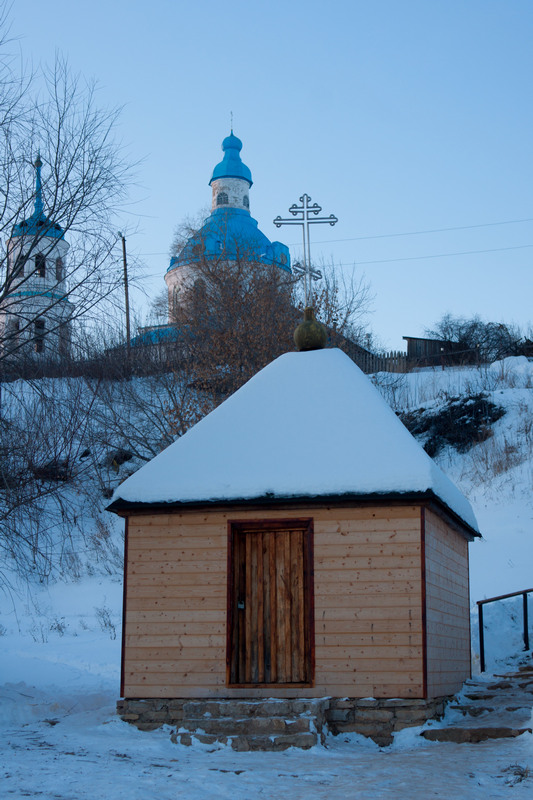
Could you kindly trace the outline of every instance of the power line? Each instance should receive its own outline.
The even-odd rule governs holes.
[[[316,244],[325,243],[323,244],[356,241],[369,240],[428,234],[432,233],[464,230],[515,224],[533,222],[533,218],[519,219],[477,224],[451,227],[394,233],[390,233],[341,239],[332,239],[317,241]],[[162,252],[140,253],[136,253],[136,257],[145,256],[168,256],[168,251],[160,251]],[[298,246],[302,243],[291,243],[287,246]]]
[[[316,243],[322,243],[326,244],[331,243],[368,240],[398,237],[409,236],[441,232],[456,231],[497,226],[529,222],[533,222],[533,218],[520,219],[486,223],[472,225],[449,227],[416,231],[383,234],[357,237],[342,239],[333,239],[318,241]],[[293,243],[288,246],[297,246],[298,243]]]
[[[440,253],[420,256],[404,257],[385,259],[361,261],[355,260],[351,262],[334,263],[334,266],[344,267],[347,266],[355,266],[376,264],[400,262],[420,260],[478,254],[516,250],[532,248],[533,244],[527,244],[523,245],[506,247],[454,252],[448,253]],[[161,277],[162,272],[147,273],[142,276],[143,278],[156,277]]]
[[[435,258],[441,258],[457,256],[488,253],[532,248],[533,244],[526,244],[526,245],[487,249],[434,254],[430,255],[385,259],[366,261],[358,261],[342,263],[335,266],[355,266],[375,264],[399,262],[419,260],[425,260]]]

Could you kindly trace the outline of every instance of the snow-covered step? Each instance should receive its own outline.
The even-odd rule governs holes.
[[[279,699],[271,698],[263,700],[217,699],[171,700],[140,700],[120,701],[118,705],[122,719],[132,723],[142,730],[151,730],[163,724],[171,724],[176,727],[171,736],[173,742],[190,746],[195,740],[206,744],[229,744],[236,750],[284,750],[290,747],[308,748],[324,742],[327,729],[326,715],[329,708],[329,698],[307,699]]]
[[[468,681],[462,694],[448,706],[445,720],[446,724],[441,727],[430,727],[421,734],[427,740],[476,743],[490,739],[513,738],[532,730],[531,724],[533,701],[533,666],[528,662],[515,672],[494,676],[500,680],[489,682],[481,678]]]

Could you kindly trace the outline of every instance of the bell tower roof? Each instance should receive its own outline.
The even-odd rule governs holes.
[[[34,165],[36,171],[35,182],[35,191],[34,212],[29,218],[14,226],[12,232],[12,237],[25,236],[44,236],[52,238],[61,239],[65,236],[62,228],[45,216],[44,212],[42,192],[41,169],[43,164],[39,153]]]
[[[209,185],[214,181],[221,178],[233,178],[242,179],[248,182],[250,187],[253,183],[250,169],[243,163],[240,156],[240,152],[242,148],[242,141],[233,134],[232,129],[230,135],[225,138],[222,143],[222,148],[224,155],[222,161],[217,164],[214,169],[210,180]]]

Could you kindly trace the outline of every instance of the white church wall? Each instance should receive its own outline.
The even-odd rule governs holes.
[[[231,207],[249,211],[249,186],[247,181],[239,178],[223,177],[212,181],[212,211],[220,207]],[[220,202],[224,196],[227,197],[227,202]]]

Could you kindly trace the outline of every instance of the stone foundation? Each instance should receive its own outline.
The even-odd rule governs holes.
[[[431,718],[440,718],[443,714],[446,703],[449,698],[423,699],[384,699],[330,698],[330,704],[326,715],[329,731],[336,735],[348,732],[356,732],[371,738],[382,747],[392,743],[393,738],[392,734],[404,728],[421,725]]]
[[[218,742],[229,744],[236,750],[283,750],[291,746],[305,748],[324,743],[327,732],[337,735],[349,732],[356,732],[371,738],[382,747],[392,743],[393,733],[407,727],[421,725],[429,719],[442,716],[447,698],[439,698],[430,700],[353,698],[279,699],[272,698],[267,700],[199,699],[128,699],[117,701],[117,711],[122,720],[129,722],[141,730],[149,731],[165,725],[173,726],[172,740],[182,744],[191,744],[192,736],[207,744]]]

